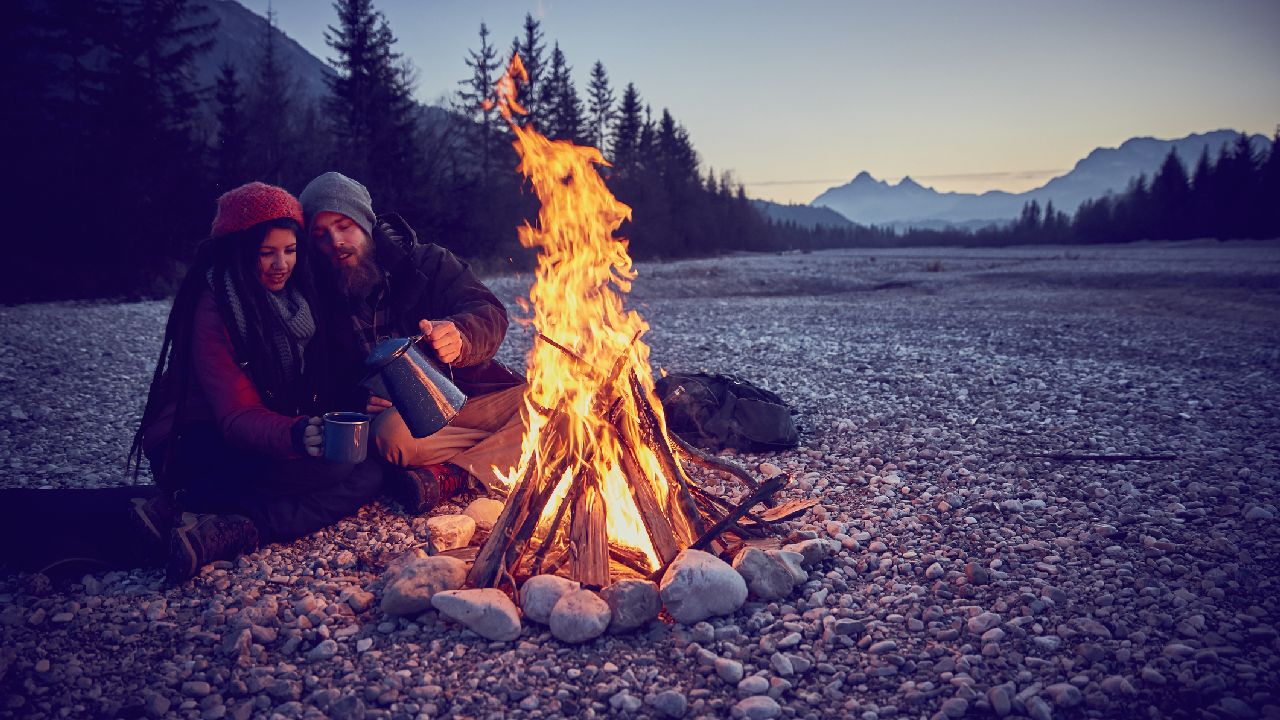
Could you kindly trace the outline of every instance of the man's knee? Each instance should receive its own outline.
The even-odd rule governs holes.
[[[371,433],[378,456],[391,465],[401,467],[407,467],[408,445],[412,438],[402,419],[394,409],[389,409],[377,415],[371,425]]]

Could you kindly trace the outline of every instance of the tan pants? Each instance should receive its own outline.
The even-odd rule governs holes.
[[[502,391],[468,398],[462,409],[446,427],[427,437],[419,439],[412,437],[399,413],[393,408],[383,411],[374,418],[372,428],[376,447],[387,462],[400,467],[417,467],[427,465],[451,463],[465,469],[488,487],[506,493],[506,487],[497,476],[493,467],[508,475],[519,461],[524,429],[521,411],[526,385],[522,384]]]

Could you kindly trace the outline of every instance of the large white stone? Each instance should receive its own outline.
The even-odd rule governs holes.
[[[461,588],[465,582],[467,570],[466,563],[456,558],[444,556],[410,557],[396,571],[388,571],[387,581],[384,587],[381,608],[384,613],[394,616],[412,616],[430,609],[432,597],[439,592]]]
[[[733,567],[744,579],[752,597],[765,601],[781,599],[789,596],[797,583],[807,579],[807,574],[800,565],[804,557],[798,552],[746,548],[734,560]]]
[[[440,551],[451,550],[467,546],[475,532],[476,526],[476,520],[466,515],[440,515],[429,517],[426,524],[433,546]]]
[[[548,624],[553,609],[563,595],[580,587],[580,583],[560,576],[545,574],[529,578],[522,586],[519,594],[520,604],[526,618],[542,624]]]
[[[482,497],[474,500],[464,509],[462,514],[471,517],[475,522],[478,528],[487,531],[491,531],[504,507],[504,503],[498,500]]]
[[[587,589],[578,589],[565,592],[557,602],[552,610],[548,623],[553,636],[566,643],[579,643],[589,641],[603,634],[610,623],[611,613],[609,605],[595,593]]]
[[[713,555],[702,551],[687,549],[680,553],[663,576],[660,586],[660,594],[667,609],[675,620],[682,623],[691,624],[713,616],[733,613],[744,604],[748,593],[747,585],[742,576],[728,564]]]
[[[454,590],[437,593],[432,598],[432,604],[441,614],[462,624],[481,636],[494,641],[509,641],[518,638],[522,629],[517,608],[504,592],[493,588]]]
[[[608,633],[621,633],[643,627],[658,617],[662,604],[657,584],[647,580],[633,579],[625,579],[608,586],[601,591],[600,595],[609,605],[611,612],[611,618]]]

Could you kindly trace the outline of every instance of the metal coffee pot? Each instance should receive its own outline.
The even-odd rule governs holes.
[[[364,362],[369,373],[362,384],[376,394],[391,401],[414,438],[424,438],[442,429],[455,417],[468,398],[418,347],[422,335],[405,338],[391,338],[377,344]]]

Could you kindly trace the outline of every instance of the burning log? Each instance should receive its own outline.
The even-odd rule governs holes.
[[[573,502],[571,526],[569,533],[569,545],[571,553],[571,575],[586,586],[598,589],[609,584],[610,574],[608,540],[605,524],[606,512],[606,503],[596,480],[591,472],[583,472],[585,480]]]

